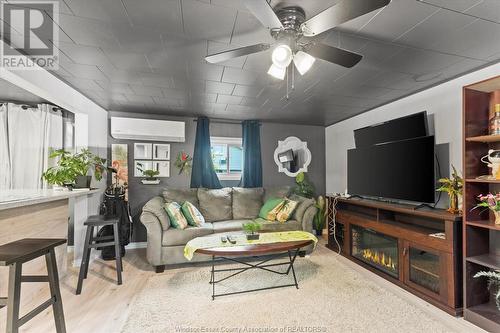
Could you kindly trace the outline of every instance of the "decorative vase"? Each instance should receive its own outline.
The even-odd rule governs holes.
[[[260,234],[258,233],[247,233],[246,235],[246,239],[249,240],[258,240],[260,236]]]
[[[83,188],[90,188],[92,177],[93,176],[77,176],[75,182],[74,188],[76,189]]]
[[[455,214],[459,213],[459,197],[454,193],[449,193],[449,207],[448,211],[453,214]]]
[[[496,225],[500,225],[500,211],[493,211],[495,216],[495,223]]]

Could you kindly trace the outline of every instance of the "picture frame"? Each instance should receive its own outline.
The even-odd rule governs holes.
[[[134,143],[134,159],[143,160],[152,159],[152,143]]]
[[[170,160],[170,144],[153,144],[152,148],[153,160]]]
[[[153,162],[150,160],[135,160],[134,163],[134,177],[145,177],[140,169],[145,170],[153,169],[154,167]],[[141,166],[142,164],[142,168]]]
[[[170,161],[158,161],[154,162],[154,169],[160,172],[158,176],[159,177],[170,177]]]

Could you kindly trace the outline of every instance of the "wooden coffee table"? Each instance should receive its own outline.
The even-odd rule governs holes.
[[[203,254],[212,256],[212,262],[210,283],[212,286],[212,301],[217,297],[244,293],[272,289],[295,286],[298,289],[299,288],[294,268],[294,263],[300,249],[312,244],[313,240],[303,240],[299,241],[294,241],[265,244],[244,245],[229,247],[220,247],[205,249],[197,249],[195,253]],[[292,272],[294,283],[239,291],[227,293],[217,294],[215,289],[215,285],[230,278],[252,269],[259,269],[281,275],[287,275]],[[234,262],[242,265],[244,267],[215,269],[215,263],[218,261],[225,261]],[[283,257],[284,252],[288,254],[287,260],[276,263],[268,263],[272,260]],[[217,280],[215,274],[221,272],[234,272]],[[264,260],[255,263],[249,262],[256,257],[266,255]],[[285,271],[278,271],[271,268],[280,266],[288,266]]]

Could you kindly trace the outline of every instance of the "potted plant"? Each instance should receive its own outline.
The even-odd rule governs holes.
[[[157,177],[160,173],[159,171],[150,169],[146,169],[148,170],[141,170],[144,176],[146,176],[146,178],[141,181],[143,184],[150,185],[154,184],[155,185],[160,183],[160,179],[157,178]]]
[[[474,278],[484,277],[488,278],[488,289],[491,290],[493,289],[496,305],[498,310],[500,311],[500,271],[480,271],[474,275]]]
[[[442,185],[435,191],[446,192],[449,197],[449,202],[450,200],[448,211],[451,213],[456,214],[461,212],[460,202],[463,191],[463,179],[458,173],[455,167],[452,165],[453,172],[451,178],[442,178],[437,181]]]
[[[326,201],[324,197],[323,196],[319,196],[315,204],[315,206],[318,210],[315,216],[313,221],[315,232],[317,236],[321,236],[325,225],[327,213],[326,206]]]
[[[295,178],[296,184],[297,184],[295,188],[294,189],[294,193],[301,196],[308,198],[313,198],[315,190],[313,185],[309,182],[304,172],[300,172]]]
[[[481,194],[477,197],[479,201],[479,203],[472,209],[476,209],[482,207],[486,208],[493,212],[495,217],[495,223],[496,225],[500,225],[500,193],[495,194],[489,193],[487,195],[483,195]]]
[[[62,149],[51,151],[49,158],[53,159],[58,157],[57,165],[49,168],[41,175],[49,184],[53,185],[64,186],[70,188],[90,188],[92,176],[88,173],[92,171],[95,178],[99,181],[102,179],[102,175],[105,169],[105,164],[106,160],[98,156],[91,153],[89,149],[83,149],[78,153],[72,153]]]
[[[247,240],[255,240],[259,239],[260,236],[258,232],[261,228],[261,224],[255,221],[251,221],[253,222],[244,223],[243,226],[243,230],[245,231]]]

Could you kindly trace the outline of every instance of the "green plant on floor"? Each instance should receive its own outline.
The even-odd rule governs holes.
[[[318,231],[323,230],[323,229],[325,225],[327,213],[326,206],[326,201],[324,197],[320,195],[316,201],[315,206],[318,210],[315,216],[313,221],[314,229]]]
[[[441,192],[445,192],[448,194],[450,203],[448,210],[451,213],[456,214],[460,212],[459,205],[459,200],[462,195],[463,191],[463,178],[459,174],[454,166],[452,165],[453,172],[451,178],[442,178],[437,181],[441,184],[439,188],[435,190]]]
[[[308,198],[313,198],[314,196],[315,190],[313,184],[309,182],[305,173],[304,172],[300,172],[295,178],[296,185],[293,191],[295,194]]]
[[[78,176],[87,176],[91,170],[95,178],[99,181],[102,179],[102,175],[105,169],[105,164],[106,160],[90,152],[90,149],[83,149],[78,153],[72,153],[61,149],[57,150],[52,150],[49,156],[50,159],[58,159],[57,165],[49,168],[42,174],[42,177],[50,184],[63,186],[75,183]]]
[[[500,312],[500,271],[480,271],[474,275],[474,278],[484,277],[488,278],[488,289],[493,291],[495,294],[495,300],[497,308]]]
[[[261,224],[259,222],[253,221],[251,222],[245,223],[242,225],[243,229],[246,233],[253,234],[257,233],[261,228]]]

